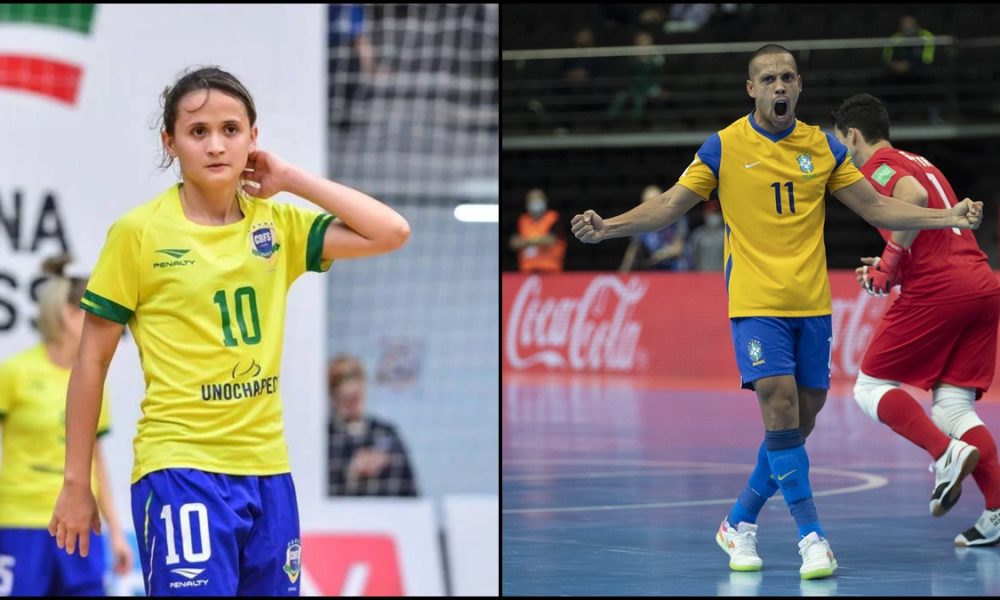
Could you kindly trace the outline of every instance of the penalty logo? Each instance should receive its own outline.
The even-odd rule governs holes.
[[[292,584],[296,583],[301,571],[301,546],[298,539],[294,539],[288,545],[286,552],[286,560],[283,569]]]

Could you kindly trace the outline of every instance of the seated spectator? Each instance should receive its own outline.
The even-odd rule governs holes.
[[[647,102],[657,99],[665,99],[669,96],[667,90],[661,86],[662,70],[665,63],[665,57],[661,54],[649,54],[630,57],[629,62],[630,79],[626,88],[616,93],[608,109],[608,116],[613,119],[619,118],[628,103],[632,105],[630,115],[633,121],[638,121],[644,116]],[[637,31],[634,37],[634,45],[638,47],[653,46],[655,42],[651,33],[644,31]]]
[[[619,269],[619,273],[627,273],[633,270],[647,269],[684,271],[688,269],[687,259],[684,255],[685,241],[688,231],[688,217],[684,215],[671,225],[659,231],[632,236]],[[649,185],[642,192],[641,203],[661,195],[662,191],[657,185]]]
[[[562,69],[565,81],[583,83],[599,75],[600,64],[598,58],[583,56],[565,59],[562,65]],[[574,34],[574,49],[590,49],[595,47],[595,40],[592,30],[588,27],[583,27]]]
[[[328,496],[418,496],[418,491],[414,473],[403,442],[392,424],[365,413],[365,373],[361,362],[353,356],[339,355],[330,361],[328,369],[328,386],[330,405],[330,419],[328,425]]]

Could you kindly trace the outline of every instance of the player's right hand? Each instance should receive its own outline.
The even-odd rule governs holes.
[[[606,232],[606,228],[603,220],[594,210],[587,210],[582,214],[578,214],[573,217],[571,221],[572,232],[579,240],[585,243],[596,243],[600,242],[604,239]]]
[[[983,213],[983,203],[975,201],[965,198],[950,210],[956,219],[955,226],[962,229],[978,229],[982,219]]]
[[[870,272],[875,269],[880,260],[880,257],[864,257],[860,259],[864,266],[855,269],[856,279],[862,289],[870,295],[875,296],[888,294],[878,294],[869,286]]]
[[[99,534],[101,530],[101,523],[95,497],[89,485],[69,484],[65,482],[58,497],[48,528],[50,535],[56,538],[57,546],[72,555],[78,546],[81,557],[89,556],[89,529]]]

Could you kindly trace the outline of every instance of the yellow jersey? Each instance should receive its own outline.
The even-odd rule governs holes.
[[[240,196],[241,221],[216,227],[190,222],[183,212],[177,184],[149,202],[135,208],[113,224],[80,305],[88,312],[129,326],[138,347],[146,386],[134,447],[133,484],[147,473],[166,468],[188,468],[233,475],[268,475],[289,472],[280,394],[280,369],[287,294],[290,285],[306,270],[324,272],[332,263],[322,259],[323,239],[333,215],[306,210],[294,205]]]
[[[0,365],[0,433],[2,437],[2,454],[0,458],[0,527],[17,528],[47,528],[56,502],[62,487],[65,462],[65,408],[70,369],[55,365],[50,359],[44,345],[40,344],[13,356]],[[99,418],[97,436],[101,437],[110,430],[109,401],[105,391]],[[92,470],[92,489],[96,496],[98,490],[96,470]]]
[[[831,298],[824,246],[825,190],[835,191],[861,180],[863,176],[850,161],[846,147],[830,134],[797,120],[783,132],[771,135],[755,122],[752,113],[710,137],[697,152],[693,161],[676,182],[706,199],[717,188],[725,224],[725,277],[729,300],[729,318],[754,316],[801,317],[832,314]]]

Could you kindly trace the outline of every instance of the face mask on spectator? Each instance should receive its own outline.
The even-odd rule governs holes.
[[[546,201],[539,198],[533,198],[527,202],[527,210],[533,217],[537,218],[546,212]]]
[[[723,222],[723,218],[721,214],[716,213],[712,213],[705,216],[705,222],[708,227],[715,228],[721,227]]]

